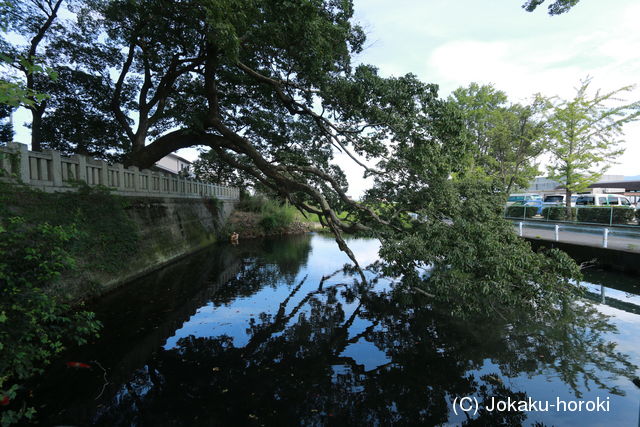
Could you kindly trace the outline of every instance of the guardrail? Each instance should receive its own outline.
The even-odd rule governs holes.
[[[65,157],[58,152],[50,150],[39,152],[29,151],[27,145],[18,143],[11,143],[4,147],[0,147],[0,179],[21,182],[48,192],[63,191],[74,191],[74,182],[82,181],[91,186],[101,185],[111,188],[115,194],[130,196],[195,198],[210,196],[225,200],[239,200],[239,188],[222,186],[202,182],[165,173],[148,170],[140,170],[136,167],[125,167],[120,163],[113,164],[81,155]]]
[[[511,205],[505,207],[504,215],[507,219],[572,224],[594,225],[616,227],[633,227],[638,228],[640,225],[640,210],[637,210],[632,207],[618,206],[577,206],[571,208],[571,215],[569,215],[566,206],[553,206],[543,207],[540,213],[540,207],[532,206]]]
[[[577,244],[582,245],[616,249],[633,252],[640,252],[640,227],[612,227],[603,224],[593,225],[569,223],[555,223],[539,221],[533,221],[518,219],[512,219],[517,234],[522,237]]]

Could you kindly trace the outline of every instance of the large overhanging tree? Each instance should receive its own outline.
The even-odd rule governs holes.
[[[129,162],[145,169],[167,154],[189,146],[207,146],[221,159],[305,212],[316,213],[335,236],[340,248],[358,263],[342,237],[345,232],[370,232],[381,239],[388,272],[445,296],[453,301],[453,295],[493,303],[500,300],[530,304],[557,300],[549,296],[567,296],[573,288],[566,278],[577,272],[569,259],[553,251],[551,257],[534,254],[501,218],[500,199],[486,171],[468,168],[469,142],[460,137],[462,121],[453,106],[437,98],[437,87],[421,82],[413,75],[383,79],[373,66],[351,64],[352,56],[360,52],[365,39],[362,29],[352,23],[352,2],[345,0],[274,1],[270,0],[187,0],[179,2],[156,0],[124,1],[89,0],[78,11],[78,26],[50,45],[78,79],[84,74],[102,79],[99,93],[107,95],[112,118],[130,144]],[[361,203],[348,198],[345,174],[333,161],[336,155],[346,156],[366,174],[375,177],[375,186]],[[420,221],[409,221],[408,212],[419,213]],[[340,210],[350,212],[346,219],[337,215]],[[446,287],[459,289],[447,294]]]
[[[393,79],[380,78],[373,67],[361,66],[352,70],[350,56],[361,51],[364,35],[360,28],[351,24],[352,7],[350,2],[190,1],[180,3],[151,1],[133,2],[92,2],[81,18],[87,49],[94,48],[104,34],[110,36],[101,48],[123,52],[112,90],[112,112],[131,142],[132,152],[129,161],[142,168],[148,167],[167,154],[181,148],[199,145],[209,146],[221,158],[306,211],[319,214],[324,222],[336,235],[341,248],[351,254],[339,235],[344,231],[362,231],[368,228],[363,221],[342,221],[332,206],[363,212],[383,225],[393,226],[392,222],[377,215],[372,209],[349,199],[344,174],[330,162],[337,151],[343,153],[371,174],[381,173],[364,165],[361,156],[383,158],[389,154],[388,140],[400,141],[422,131],[418,127],[428,116],[441,114],[434,87],[423,84],[412,76]],[[138,116],[134,127],[127,118],[131,109]],[[87,72],[100,72],[90,66],[105,67],[99,63],[86,65]],[[78,49],[77,45],[70,48],[70,58]]]

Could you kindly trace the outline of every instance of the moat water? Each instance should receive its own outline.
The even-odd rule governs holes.
[[[526,313],[509,319],[490,317],[463,320],[451,317],[447,309],[395,292],[392,280],[376,278],[371,289],[363,290],[352,275],[341,269],[349,261],[329,236],[311,235],[241,242],[239,246],[216,246],[141,279],[101,299],[92,308],[104,325],[101,337],[83,347],[69,349],[33,390],[41,425],[161,426],[166,425],[525,425],[639,426],[640,390],[631,380],[640,373],[640,279],[610,272],[592,271],[585,276],[588,303],[579,303],[566,322],[546,322],[544,318]],[[351,239],[348,243],[363,266],[377,260],[378,242],[370,239]],[[517,410],[488,410],[497,405],[524,401],[535,405]],[[68,368],[67,361],[87,363],[91,368]]]

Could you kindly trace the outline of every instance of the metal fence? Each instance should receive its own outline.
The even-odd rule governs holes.
[[[125,168],[123,164],[114,164],[80,155],[65,157],[58,152],[49,150],[41,152],[30,152],[25,144],[12,143],[0,148],[0,179],[20,182],[48,192],[73,190],[75,183],[81,181],[90,186],[100,185],[111,188],[115,194],[141,196],[193,198],[210,196],[225,200],[239,200],[239,188],[210,184],[170,174],[148,170],[140,170],[136,167]]]
[[[555,223],[540,221],[519,220],[515,219],[513,223],[518,235],[526,238],[569,243],[586,246],[593,246],[635,252],[640,252],[640,227],[612,227],[605,225],[592,225],[572,223]]]
[[[572,207],[570,211],[564,206],[552,206],[544,207],[511,205],[505,207],[504,214],[506,218],[514,220],[520,220],[572,224],[595,225],[615,227],[640,227],[640,211],[632,207],[620,206],[578,206]]]

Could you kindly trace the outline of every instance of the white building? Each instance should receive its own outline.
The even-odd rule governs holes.
[[[562,183],[551,180],[545,177],[536,177],[530,184],[526,192],[531,193],[535,193],[543,195],[564,193],[564,189],[562,187]],[[619,182],[625,179],[624,175],[604,175],[595,183]],[[599,188],[597,189],[590,189],[589,192],[619,192],[620,188]]]
[[[178,175],[178,174],[189,175],[192,173],[192,162],[189,161],[173,153],[172,153],[162,158],[157,163],[156,161],[155,167],[162,171]]]

